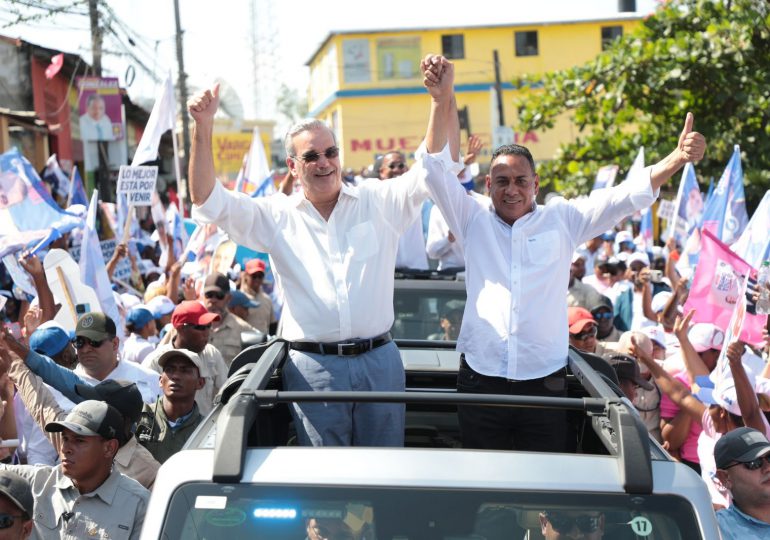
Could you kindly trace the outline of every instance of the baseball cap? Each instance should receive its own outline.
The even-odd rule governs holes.
[[[718,469],[723,469],[733,462],[737,462],[741,463],[748,462],[760,457],[767,456],[770,452],[770,443],[764,434],[757,430],[746,427],[740,427],[722,435],[716,443],[714,451],[715,462]]]
[[[218,291],[224,293],[230,293],[230,283],[227,277],[220,273],[214,273],[208,275],[205,280],[203,292],[205,293],[213,291]]]
[[[171,300],[170,298],[164,295],[159,295],[154,297],[144,306],[151,311],[155,319],[159,319],[164,316],[172,313],[176,306]]]
[[[158,359],[158,364],[162,369],[168,360],[175,358],[183,358],[194,364],[198,368],[199,374],[204,373],[205,369],[202,360],[198,354],[192,351],[185,349],[170,349],[162,354]]]
[[[130,293],[123,293],[119,295],[123,305],[126,309],[130,309],[137,306],[137,305],[141,304],[141,299],[135,295]]]
[[[641,262],[645,266],[650,266],[650,261],[648,256],[645,252],[638,252],[631,253],[626,262],[628,266],[635,262]]]
[[[131,325],[137,330],[142,328],[150,322],[154,321],[154,317],[151,311],[144,306],[138,306],[131,309],[126,316],[126,323]]]
[[[209,312],[200,302],[192,300],[193,301],[182,301],[173,311],[171,322],[174,328],[178,328],[185,324],[207,325],[214,321],[220,320],[220,315]]]
[[[100,312],[87,312],[78,319],[75,331],[75,336],[82,336],[94,340],[101,341],[107,339],[113,339],[116,335],[116,327],[114,321],[104,313]]]
[[[625,242],[633,242],[633,237],[631,233],[631,232],[623,230],[618,232],[615,237],[615,242],[618,244]]]
[[[712,323],[696,323],[689,329],[688,334],[689,339],[697,353],[700,353],[712,349],[721,350],[724,339],[724,332]]]
[[[153,261],[146,259],[140,259],[136,262],[141,275],[144,277],[148,276],[152,274],[157,274],[159,275],[163,273],[162,269],[153,263]]]
[[[130,381],[120,380],[106,379],[93,386],[89,384],[75,384],[75,392],[79,395],[88,400],[104,401],[119,411],[124,418],[135,421],[140,417],[143,406],[143,399],[140,391],[135,383]]]
[[[629,380],[646,390],[651,390],[654,388],[652,384],[641,376],[639,366],[635,359],[627,355],[619,353],[612,353],[604,356],[605,360],[613,367],[617,375],[618,379],[622,379]]]
[[[38,353],[51,357],[61,352],[72,339],[71,335],[60,325],[54,321],[48,321],[39,326],[29,337],[29,345],[31,349]]]
[[[665,333],[661,327],[657,326],[645,326],[640,329],[641,332],[647,336],[650,340],[658,345],[663,348],[666,348],[666,342]]]
[[[266,269],[266,265],[264,261],[259,259],[251,259],[246,263],[245,268],[246,273],[250,275],[259,272],[265,273]]]
[[[260,302],[250,299],[246,294],[242,292],[234,289],[231,293],[231,299],[229,303],[229,307],[235,307],[242,306],[248,308],[255,308],[260,306]]]
[[[642,352],[651,357],[653,353],[653,347],[649,337],[646,334],[639,331],[626,331],[620,336],[616,350],[623,355],[629,355],[632,344],[632,337],[636,342],[637,346]]]
[[[14,472],[6,470],[0,470],[0,492],[4,495],[20,509],[25,513],[27,518],[33,517],[34,499],[29,481]]]
[[[106,439],[118,439],[123,444],[123,418],[118,410],[103,401],[87,400],[78,404],[69,412],[64,420],[46,424],[45,429],[49,432],[61,432],[66,429],[83,436],[100,436]]]
[[[585,308],[573,306],[568,308],[568,318],[569,332],[572,334],[579,334],[587,326],[591,323],[596,323],[591,313]]]
[[[651,308],[655,313],[659,313],[663,311],[670,298],[672,297],[672,293],[669,291],[661,291],[654,295],[651,301]]]
[[[589,305],[590,307],[589,311],[593,312],[594,311],[601,308],[607,308],[614,313],[614,308],[611,300],[606,296],[602,294],[597,294],[590,297],[591,301]]]

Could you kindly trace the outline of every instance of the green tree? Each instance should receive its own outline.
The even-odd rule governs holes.
[[[647,163],[652,163],[667,154],[675,145],[688,110],[695,114],[695,129],[706,135],[708,146],[706,157],[695,167],[704,185],[710,176],[718,180],[736,144],[741,146],[747,198],[752,209],[770,186],[770,12],[766,0],[672,0],[662,5],[633,32],[621,38],[587,64],[562,71],[522,77],[514,82],[524,88],[517,103],[520,131],[552,128],[557,116],[566,113],[571,117],[578,133],[574,141],[561,145],[553,160],[540,164],[542,182],[567,195],[589,192],[598,167],[612,163],[621,166],[620,178],[631,164],[639,147],[644,145]],[[677,185],[672,181],[669,187],[674,191]]]

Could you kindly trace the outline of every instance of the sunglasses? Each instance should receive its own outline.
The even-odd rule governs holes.
[[[314,151],[309,151],[305,153],[300,156],[292,156],[306,163],[312,163],[317,162],[323,154],[329,160],[339,157],[339,147],[333,146],[328,148],[322,153]]]
[[[15,515],[0,513],[0,529],[6,529],[12,527],[14,524],[16,519],[21,519],[25,516],[19,515]]]
[[[101,347],[103,343],[108,340],[94,340],[86,337],[78,336],[74,341],[74,347],[78,350],[82,348],[88,343],[92,348],[97,348]]]
[[[571,516],[549,512],[544,514],[556,532],[563,534],[569,533],[576,526],[580,532],[586,534],[595,532],[599,529],[600,521],[600,517],[587,515]]]
[[[768,461],[766,462],[770,463],[770,455],[766,455],[747,462],[737,462],[723,468],[725,470],[738,465],[743,465],[747,469],[752,471],[760,469],[763,465],[763,462]]]
[[[396,169],[402,170],[406,168],[406,164],[403,162],[393,162],[388,165],[389,169],[393,170]]]
[[[576,340],[584,340],[590,337],[593,337],[597,335],[597,328],[598,327],[594,326],[578,334],[570,334],[571,337]]]
[[[604,319],[610,319],[614,318],[614,316],[613,312],[600,312],[596,313],[592,312],[592,316],[597,320]]]
[[[223,300],[225,297],[225,293],[224,293],[217,291],[210,291],[205,293],[205,298],[207,299],[211,299],[215,298],[219,300]]]
[[[199,324],[185,323],[182,326],[191,328],[198,331],[202,331],[207,330],[211,328],[211,324],[203,325]]]

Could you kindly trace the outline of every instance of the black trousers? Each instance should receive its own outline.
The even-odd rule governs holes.
[[[565,452],[568,447],[568,428],[566,411],[555,409],[540,409],[493,406],[466,406],[458,406],[458,413],[463,447],[481,449]],[[566,367],[544,377],[525,381],[511,381],[505,378],[485,376],[476,372],[469,366],[462,355],[457,381],[457,390],[461,393],[495,394],[532,396],[565,397],[567,393],[566,382]]]

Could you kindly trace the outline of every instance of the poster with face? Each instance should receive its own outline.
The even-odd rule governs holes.
[[[122,100],[117,78],[78,77],[79,99],[80,133],[82,141],[113,141],[123,139],[125,132],[122,108]]]

